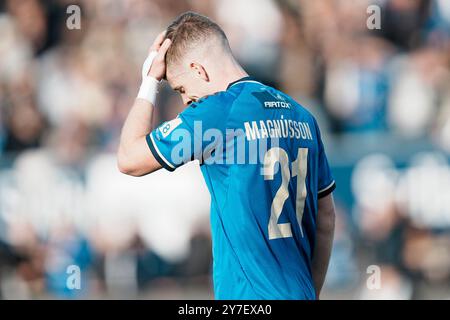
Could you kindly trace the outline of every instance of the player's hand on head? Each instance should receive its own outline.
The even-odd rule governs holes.
[[[151,63],[148,67],[148,71],[147,75],[153,77],[159,81],[165,77],[166,68],[165,63],[165,56],[167,51],[171,44],[171,41],[168,39],[164,39],[166,31],[161,32],[156,38],[149,51],[149,55],[147,59],[152,59]]]
[[[142,67],[142,82],[137,97],[138,98],[145,100],[155,106],[156,96],[158,92],[158,84],[165,76],[166,69],[165,62],[165,55],[171,43],[169,39],[164,40],[165,35],[165,31],[158,35],[149,50],[149,53]]]
[[[159,34],[158,35],[155,39],[153,43],[150,47],[149,52],[150,54],[152,51],[156,51],[157,52],[160,48],[164,40],[166,33],[166,29]]]

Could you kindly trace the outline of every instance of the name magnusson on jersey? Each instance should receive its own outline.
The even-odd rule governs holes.
[[[251,141],[256,139],[275,138],[291,138],[309,140],[314,140],[308,123],[306,122],[295,121],[290,119],[274,119],[272,120],[264,120],[248,122],[244,122],[245,129],[247,140]]]

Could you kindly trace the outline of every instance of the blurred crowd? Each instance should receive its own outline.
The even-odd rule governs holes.
[[[338,214],[335,242],[324,298],[374,299],[450,298],[450,110],[450,0],[139,0],[0,0],[0,298],[104,298],[211,298],[211,247],[209,231],[209,197],[196,163],[186,165],[172,174],[162,171],[141,179],[123,176],[116,169],[115,153],[122,124],[138,91],[141,65],[155,36],[180,13],[190,10],[205,14],[219,23],[227,34],[236,57],[252,76],[291,95],[312,112],[320,123],[337,183],[336,199]],[[158,96],[155,125],[176,116],[184,108],[180,98],[165,85]],[[81,277],[81,288],[74,290],[67,286],[70,265],[78,266]],[[74,13],[66,8],[76,4],[81,10],[80,28],[68,28],[67,19]],[[373,275],[371,265],[381,269],[381,287],[373,289],[368,283]],[[379,19],[379,28],[369,28],[368,17]]]

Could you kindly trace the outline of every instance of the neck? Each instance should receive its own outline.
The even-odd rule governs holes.
[[[229,84],[238,80],[244,77],[248,77],[248,73],[235,61],[231,61],[229,65],[222,69],[221,72],[220,79],[221,77],[221,82],[219,90],[222,91],[226,91],[228,87]]]

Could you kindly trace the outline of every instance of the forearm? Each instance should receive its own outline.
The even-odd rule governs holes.
[[[149,51],[149,54],[144,62],[142,69],[142,82],[137,97],[131,109],[123,126],[120,139],[117,157],[118,165],[119,169],[122,173],[134,176],[141,176],[155,171],[161,168],[161,165],[149,149],[146,140],[146,136],[152,131],[153,114],[159,83],[164,77],[165,73],[165,55],[171,43],[168,39],[164,40],[165,31],[158,35]]]
[[[316,291],[317,298],[318,298],[324,283],[330,259],[333,242],[335,223],[335,217],[334,206],[331,199],[331,204],[327,204],[325,209],[319,210],[317,221],[317,225],[315,246],[313,254],[312,267],[312,275]]]
[[[153,112],[154,106],[147,101],[137,98],[134,103],[123,126],[120,139],[118,154],[118,160],[124,167],[129,159],[137,159],[139,158],[132,154],[140,150],[134,146],[139,142],[147,137],[145,136],[150,133],[152,129],[153,117]]]

